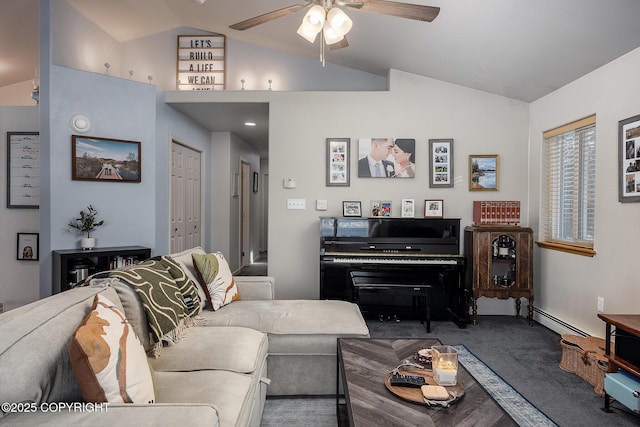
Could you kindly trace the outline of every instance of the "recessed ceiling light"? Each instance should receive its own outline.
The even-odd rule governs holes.
[[[256,124],[257,123],[248,121],[244,123],[246,127],[247,126],[252,127],[256,126]]]

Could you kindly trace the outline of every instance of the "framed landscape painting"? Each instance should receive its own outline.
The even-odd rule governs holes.
[[[499,175],[498,164],[498,155],[469,155],[469,191],[498,191],[498,179]]]
[[[72,180],[115,182],[126,182],[137,183],[141,182],[141,142],[88,136],[72,135]]]

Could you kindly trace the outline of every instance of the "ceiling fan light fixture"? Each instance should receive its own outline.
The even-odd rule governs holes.
[[[311,25],[319,27],[318,32],[319,32],[325,20],[326,13],[323,7],[319,5],[315,5],[309,9],[303,20],[304,21],[308,21]]]
[[[314,43],[317,36],[322,29],[325,19],[325,12],[323,6],[315,5],[306,13],[300,26],[296,32],[311,43]]]
[[[304,38],[311,43],[314,43],[318,33],[319,33],[320,29],[317,30],[306,22],[304,20],[303,22],[298,29],[297,32],[300,36]]]
[[[340,41],[345,38],[344,34],[340,34],[332,27],[328,25],[325,25],[323,29],[323,33],[325,41],[327,45],[331,45]]]
[[[349,16],[345,13],[341,9],[334,7],[327,12],[327,21],[325,27],[328,25],[338,34],[342,36],[346,35],[352,27],[353,23]]]

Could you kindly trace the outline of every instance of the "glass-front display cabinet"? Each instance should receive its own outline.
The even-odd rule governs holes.
[[[466,274],[466,283],[472,290],[473,299],[472,310],[473,323],[477,325],[477,300],[481,297],[497,298],[502,299],[515,298],[516,316],[520,316],[521,304],[521,298],[528,298],[528,321],[532,323],[534,302],[532,269],[533,243],[532,230],[526,227],[481,225],[483,226],[466,226],[464,233],[464,251],[468,266]]]

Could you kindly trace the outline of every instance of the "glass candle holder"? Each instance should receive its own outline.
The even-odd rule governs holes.
[[[457,381],[458,359],[458,355],[457,351],[454,347],[447,345],[440,345],[436,346],[432,346],[432,361],[433,377],[437,384],[443,386],[451,386],[456,385]]]

